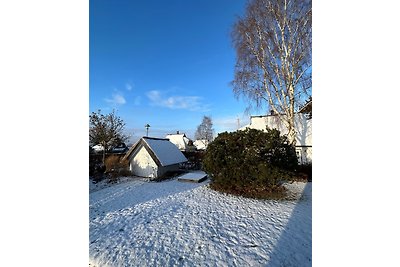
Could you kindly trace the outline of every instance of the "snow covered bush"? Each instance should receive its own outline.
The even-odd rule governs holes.
[[[284,187],[280,184],[285,180],[290,179],[297,166],[297,157],[295,151],[295,147],[289,144],[286,136],[282,136],[278,130],[274,129],[269,129],[265,132],[253,129],[220,134],[208,147],[204,157],[203,164],[204,169],[212,178],[211,188],[221,191],[251,197],[282,197],[284,193]]]

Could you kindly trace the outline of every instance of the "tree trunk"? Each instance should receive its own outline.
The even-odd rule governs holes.
[[[287,121],[288,123],[288,136],[289,142],[293,145],[297,144],[296,143],[296,136],[295,121],[294,102],[295,102],[294,97],[294,89],[293,85],[290,85],[289,88],[289,109]]]
[[[104,167],[105,165],[105,158],[106,148],[106,144],[104,143],[102,144],[103,148],[103,154],[102,163]]]
[[[296,145],[296,130],[294,126],[290,123],[288,134],[288,137],[289,141],[292,145]]]

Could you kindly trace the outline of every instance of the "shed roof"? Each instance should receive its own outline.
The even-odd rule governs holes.
[[[167,139],[159,138],[146,137],[142,137],[136,144],[132,146],[123,159],[128,159],[136,149],[143,145],[157,164],[157,165],[166,166],[184,162],[188,160],[177,147]]]

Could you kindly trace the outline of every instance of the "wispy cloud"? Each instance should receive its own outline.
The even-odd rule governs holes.
[[[134,84],[128,82],[128,83],[125,84],[125,86],[126,90],[130,91],[134,88]]]
[[[111,104],[114,105],[122,105],[126,103],[126,101],[123,95],[122,94],[117,92],[117,93],[112,94],[112,98],[111,99],[107,98],[105,100],[106,102]]]
[[[165,94],[160,91],[156,90],[151,91],[147,92],[147,97],[151,100],[150,105],[154,106],[158,106],[165,107],[171,109],[183,109],[191,111],[198,111],[205,112],[210,111],[209,105],[202,103],[203,98],[198,96],[165,96]]]

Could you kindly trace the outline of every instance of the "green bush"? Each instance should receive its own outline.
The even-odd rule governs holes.
[[[291,178],[297,166],[297,157],[295,151],[295,147],[289,144],[286,136],[281,136],[279,131],[275,129],[269,129],[265,132],[253,129],[219,134],[217,138],[209,145],[204,156],[203,163],[203,168],[211,177],[212,182],[210,187],[220,191],[252,197],[270,197],[275,194],[277,198],[284,194],[284,189],[281,185],[283,181]]]

